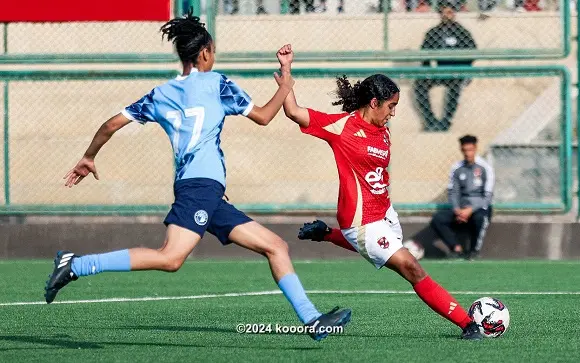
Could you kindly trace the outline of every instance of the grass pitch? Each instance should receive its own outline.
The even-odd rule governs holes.
[[[427,261],[422,263],[432,277],[453,293],[465,309],[478,297],[491,296],[501,299],[511,311],[511,325],[503,337],[476,342],[458,340],[460,329],[435,314],[414,295],[410,286],[394,273],[387,270],[377,271],[363,259],[356,261],[296,261],[295,267],[311,299],[320,310],[328,310],[337,305],[352,308],[353,317],[343,334],[332,336],[321,342],[314,342],[307,336],[295,334],[240,334],[235,331],[238,324],[300,325],[293,311],[271,278],[267,264],[263,261],[190,261],[176,274],[156,272],[108,273],[79,279],[62,290],[54,304],[42,305],[44,281],[52,269],[51,261],[0,261],[0,362],[33,362],[116,362],[239,361],[426,362],[580,362],[580,262],[514,261],[443,262]]]

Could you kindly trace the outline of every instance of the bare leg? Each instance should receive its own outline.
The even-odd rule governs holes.
[[[287,299],[291,304],[299,318],[304,323],[311,323],[322,316],[308,298],[300,281],[294,271],[290,257],[287,243],[274,233],[257,223],[252,221],[235,227],[228,237],[233,242],[243,247],[263,255],[268,259],[272,275],[275,280]]]
[[[169,225],[167,229],[165,242],[161,248],[156,250],[147,248],[133,248],[129,250],[131,265],[131,270],[158,270],[170,272],[174,272],[178,270],[195,247],[201,238],[197,233],[176,225]]]
[[[274,233],[256,222],[249,222],[235,227],[229,235],[229,239],[240,246],[258,253],[268,258],[272,275],[277,283],[283,276],[295,272],[289,255],[289,251],[287,243]]]

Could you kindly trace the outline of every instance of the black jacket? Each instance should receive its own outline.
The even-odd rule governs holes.
[[[457,22],[451,22],[446,24],[441,23],[428,31],[421,47],[422,50],[472,49],[476,48],[475,42],[469,31]],[[440,66],[468,66],[472,64],[473,60],[441,60],[436,63]],[[422,63],[425,66],[429,65],[429,60]]]

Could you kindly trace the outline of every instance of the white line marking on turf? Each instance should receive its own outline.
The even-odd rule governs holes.
[[[149,297],[129,298],[109,298],[99,299],[54,301],[52,304],[82,304],[99,303],[122,302],[168,301],[169,300],[189,300],[214,298],[235,297],[275,295],[282,294],[281,290],[273,290],[269,291],[246,292],[238,293],[209,294],[199,295]],[[456,295],[472,295],[487,296],[510,295],[580,295],[580,291],[569,292],[557,291],[534,292],[516,291],[510,291],[506,292],[498,291],[452,291],[451,294]],[[411,290],[406,291],[402,290],[311,290],[305,292],[308,294],[380,294],[403,295],[411,295],[416,293]],[[44,301],[36,301],[32,302],[12,302],[0,303],[1,306],[47,305]]]
[[[79,304],[96,303],[119,302],[132,302],[155,301],[180,300],[209,299],[208,298],[234,297],[249,296],[253,296],[270,295],[281,294],[281,291],[277,290],[270,291],[261,291],[257,292],[235,293],[213,294],[182,296],[172,296],[129,298],[107,298],[103,299],[56,301],[51,304]],[[0,303],[0,306],[38,305],[46,305],[46,302],[22,302]]]

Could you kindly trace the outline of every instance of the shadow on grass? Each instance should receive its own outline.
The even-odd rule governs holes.
[[[179,332],[203,332],[226,333],[230,333],[234,334],[239,335],[234,328],[229,329],[225,328],[214,327],[204,326],[157,326],[159,325],[147,326],[142,325],[138,326],[126,326],[113,328],[113,329],[132,330],[158,331]]]
[[[64,335],[49,337],[14,335],[12,336],[0,336],[0,341],[19,343],[40,344],[50,346],[46,348],[38,347],[31,348],[26,346],[9,348],[0,348],[0,351],[51,349],[105,349],[111,347],[121,347],[125,346],[130,347],[136,346],[149,347],[193,348],[227,348],[256,350],[260,351],[265,350],[280,350],[297,351],[322,349],[322,347],[299,347],[301,346],[289,347],[261,346],[231,345],[221,345],[210,342],[203,344],[199,343],[188,344],[157,342],[146,343],[144,342],[122,342],[118,341],[112,342],[92,342],[75,340],[68,336]]]

